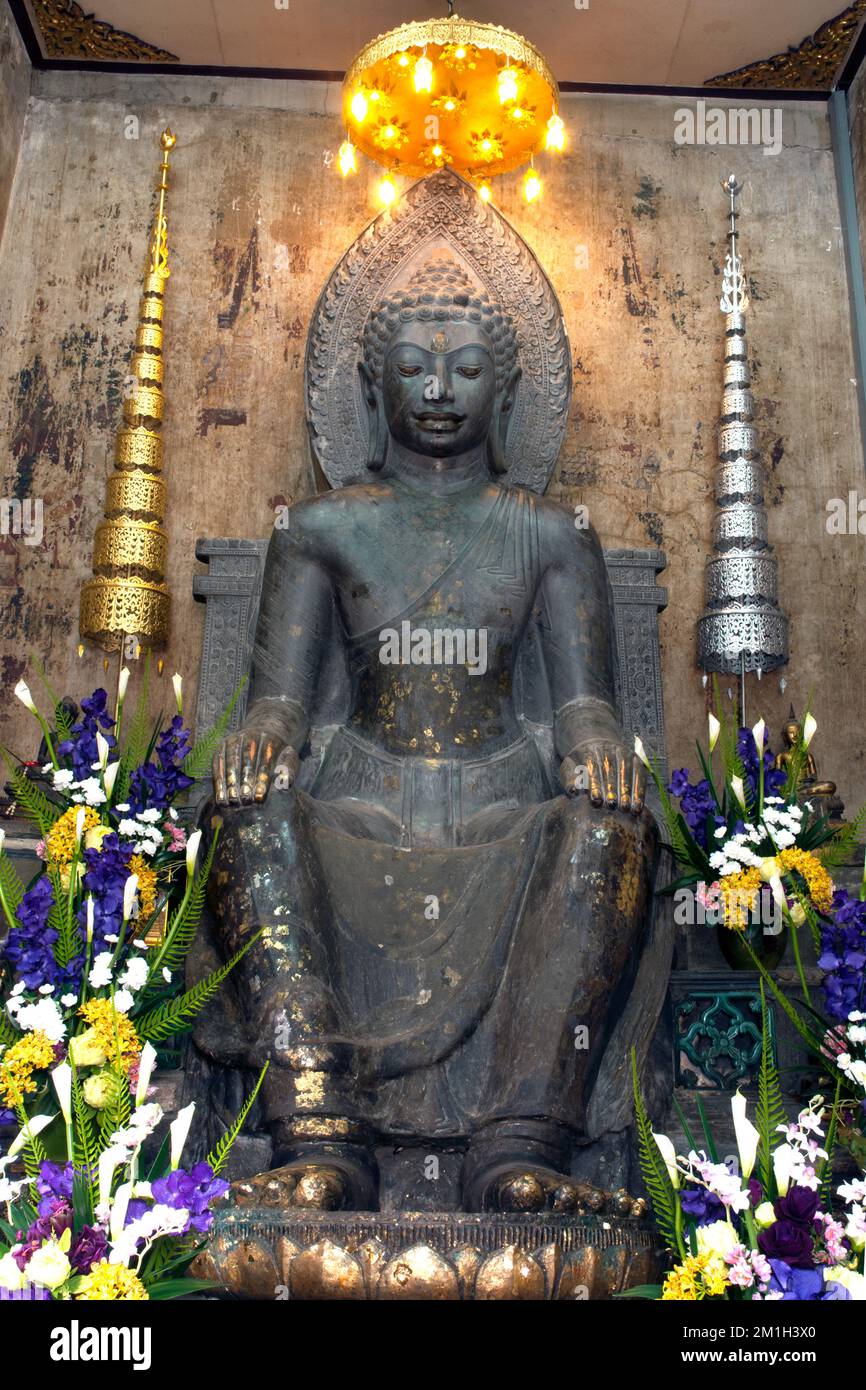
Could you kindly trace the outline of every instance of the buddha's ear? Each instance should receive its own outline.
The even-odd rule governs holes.
[[[508,468],[505,451],[510,412],[513,406],[517,389],[522,372],[520,366],[516,365],[509,374],[501,390],[497,395],[494,417],[488,439],[488,452],[490,464],[494,473],[505,474]]]
[[[380,471],[385,464],[389,434],[384,412],[381,389],[376,382],[366,362],[362,360],[357,364],[367,410],[368,420],[368,448],[366,466],[373,471]]]

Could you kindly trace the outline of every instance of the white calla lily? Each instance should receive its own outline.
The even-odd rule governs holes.
[[[742,808],[745,809],[746,802],[745,799],[745,793],[743,779],[736,775],[731,777],[731,788],[736,799]]]
[[[187,1139],[195,1110],[195,1103],[193,1102],[181,1110],[169,1126],[170,1144],[170,1166],[173,1172],[179,1166],[184,1146]]]
[[[103,775],[103,783],[106,794],[110,801],[113,794],[115,784],[120,764],[119,760],[106,766]]]
[[[33,715],[38,714],[38,711],[27,683],[23,679],[19,680],[14,689],[14,694],[25,706]]]
[[[807,749],[817,729],[817,722],[814,718],[811,713],[808,712],[804,720],[802,738],[804,747]]]
[[[104,770],[107,765],[110,750],[110,746],[104,736],[98,731],[96,735],[97,753],[97,760],[99,769]]]
[[[122,704],[125,698],[130,676],[130,672],[128,668],[124,667],[120,672],[119,676],[117,694],[118,704]]]
[[[635,735],[634,744],[634,753],[645,766],[650,770],[650,763],[641,739]]]
[[[123,899],[123,918],[124,922],[128,921],[132,913],[138,885],[138,875],[132,874],[127,878],[124,886]]]
[[[202,831],[198,828],[190,836],[187,842],[186,851],[186,865],[187,873],[191,878],[195,872],[196,861],[202,836]]]
[[[786,1196],[794,1170],[802,1163],[801,1155],[790,1145],[784,1144],[777,1147],[772,1154],[773,1167],[778,1191],[780,1196]]]
[[[182,713],[182,677],[179,673],[175,672],[172,677],[172,682],[178,713]]]
[[[6,1157],[10,1159],[21,1151],[30,1138],[37,1135],[56,1119],[55,1115],[38,1114],[29,1118],[27,1125],[21,1129],[16,1137],[9,1146]]]
[[[119,1239],[123,1231],[128,1207],[134,1183],[130,1182],[120,1184],[112,1200],[109,1232],[112,1243]]]
[[[50,1075],[60,1106],[63,1118],[66,1125],[72,1124],[72,1070],[68,1063],[62,1062],[51,1070]]]
[[[721,728],[720,722],[712,712],[708,713],[709,737],[709,752],[713,752],[718,740]]]
[[[108,1147],[99,1155],[98,1164],[98,1202],[100,1206],[105,1206],[110,1199],[112,1181],[115,1170],[125,1159],[125,1153],[122,1149],[115,1147]]]
[[[731,1106],[736,1140],[743,1179],[748,1180],[754,1168],[760,1136],[759,1131],[746,1117],[747,1099],[738,1091],[731,1100]]]
[[[139,1066],[135,1097],[135,1106],[139,1106],[145,1101],[149,1084],[156,1062],[157,1054],[155,1049],[150,1042],[145,1042],[139,1060]]]
[[[94,901],[92,895],[88,895],[85,901],[86,925],[86,939],[89,945],[93,939],[94,923]]]
[[[75,818],[75,837],[76,845],[80,846],[85,824],[86,814],[86,809],[82,806],[77,810]]]
[[[765,744],[765,734],[766,728],[765,721],[761,719],[752,727],[752,733],[757,753],[759,758],[763,756]]]
[[[653,1133],[653,1137],[660,1151],[673,1187],[677,1189],[680,1185],[680,1174],[677,1167],[677,1156],[673,1143],[666,1135]]]

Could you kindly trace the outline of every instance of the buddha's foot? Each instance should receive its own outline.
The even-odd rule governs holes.
[[[300,1160],[232,1184],[231,1194],[235,1204],[240,1207],[266,1207],[279,1209],[302,1208],[317,1210],[338,1210],[346,1204],[350,1186],[347,1175],[335,1166]]]
[[[534,1166],[503,1165],[485,1175],[485,1179],[476,1184],[480,1209],[515,1213],[602,1214],[620,1217],[643,1217],[647,1209],[645,1200],[632,1198],[624,1189],[610,1192],[550,1170]]]

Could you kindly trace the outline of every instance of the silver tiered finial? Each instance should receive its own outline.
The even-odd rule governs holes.
[[[707,562],[707,607],[698,624],[698,661],[703,670],[745,675],[746,671],[768,672],[788,662],[788,620],[777,604],[777,563],[767,539],[767,516],[764,504],[764,472],[759,452],[748,366],[745,315],[749,303],[738,245],[736,198],[742,187],[732,173],[721,185],[730,198],[729,249],[725,261],[720,308],[726,316],[724,387],[715,488],[717,507],[713,524],[713,554]]]

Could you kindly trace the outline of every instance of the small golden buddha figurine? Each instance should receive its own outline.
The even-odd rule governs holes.
[[[799,799],[809,799],[815,796],[835,796],[835,784],[830,781],[819,781],[815,759],[810,752],[806,749],[796,790]],[[803,736],[803,727],[792,709],[781,735],[786,743],[782,753],[777,753],[773,766],[784,773],[789,773],[794,754]]]

